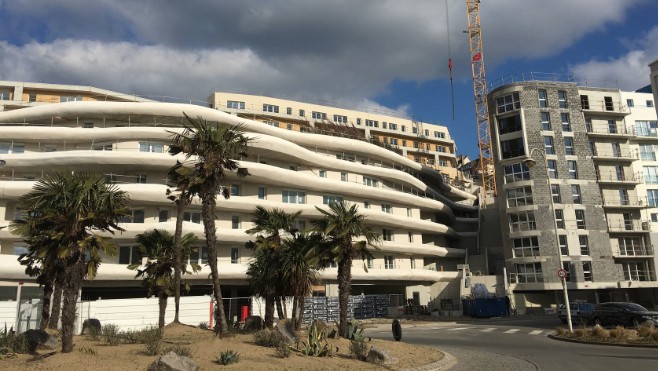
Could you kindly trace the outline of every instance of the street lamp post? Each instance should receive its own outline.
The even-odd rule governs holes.
[[[564,298],[567,316],[567,321],[569,329],[569,332],[573,332],[570,306],[567,287],[566,284],[566,273],[563,269],[563,262],[560,247],[557,221],[555,217],[555,205],[554,203],[548,167],[548,160],[545,152],[537,148],[531,148],[529,158],[524,161],[524,164],[529,168],[533,168],[537,163],[533,158],[533,154],[538,154],[543,158],[546,180],[548,188],[550,203],[550,208],[552,213],[553,225],[557,250],[557,254],[559,266],[558,272],[557,272],[562,284]]]

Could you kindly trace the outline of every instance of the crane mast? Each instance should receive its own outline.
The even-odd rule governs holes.
[[[468,31],[470,43],[471,62],[474,92],[474,96],[478,137],[478,144],[480,152],[480,162],[482,181],[482,199],[479,201],[482,208],[485,204],[485,200],[487,193],[492,193],[495,197],[496,193],[495,173],[493,168],[491,137],[489,125],[489,119],[487,103],[487,90],[481,32],[479,6],[481,0],[466,0],[466,4],[468,19]]]

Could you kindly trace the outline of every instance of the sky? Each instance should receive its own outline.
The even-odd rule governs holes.
[[[309,102],[323,102],[347,108],[387,110],[423,121],[448,126],[459,154],[478,155],[470,59],[465,0],[25,0],[0,0],[0,80],[84,85],[155,98],[164,96],[182,99],[204,101],[212,91],[241,92]],[[559,74],[632,91],[650,84],[648,64],[658,58],[658,0],[482,0],[480,10],[486,78],[490,84],[509,76],[534,72]],[[448,58],[453,59],[454,91],[451,95]]]

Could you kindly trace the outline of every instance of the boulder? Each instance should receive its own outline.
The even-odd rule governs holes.
[[[59,342],[57,338],[48,334],[45,330],[37,329],[30,329],[18,336],[16,341],[20,346],[20,348],[15,350],[22,353],[36,353],[37,348],[41,347],[52,350],[59,347]]]
[[[375,363],[380,364],[387,365],[392,364],[397,362],[397,359],[391,355],[388,351],[382,349],[375,346],[372,346],[366,357],[367,362]]]
[[[259,316],[250,316],[245,319],[244,331],[251,332],[259,331],[260,330],[264,327],[264,323],[263,319]]]
[[[98,319],[90,318],[92,319],[88,319],[84,320],[82,327],[81,335],[83,335],[88,332],[91,331],[95,331],[96,333],[100,333],[101,329],[101,324],[99,320]]]
[[[172,351],[157,358],[154,362],[150,364],[147,370],[150,371],[196,371],[200,368],[193,360],[187,357],[178,355]]]

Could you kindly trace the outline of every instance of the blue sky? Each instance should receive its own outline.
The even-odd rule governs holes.
[[[474,156],[478,151],[467,36],[461,32],[467,28],[465,0],[448,0],[448,19],[445,0],[241,0],[138,0],[49,0],[0,0],[0,79],[86,85],[134,94],[204,100],[212,90],[235,91],[308,101],[329,101],[340,106],[385,109],[448,126],[460,153]],[[658,1],[652,0],[482,0],[481,9],[485,62],[489,82],[506,75],[534,72],[576,74],[578,80],[607,80],[625,90],[634,90],[649,83],[647,63],[658,59]],[[448,39],[454,64],[455,116],[453,122],[448,74]]]

